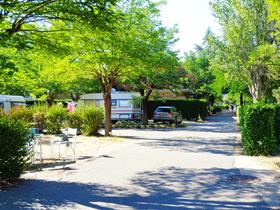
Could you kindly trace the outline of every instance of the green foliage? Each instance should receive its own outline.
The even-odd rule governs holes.
[[[11,181],[20,177],[20,176],[26,168],[28,163],[29,149],[28,145],[30,141],[29,132],[26,125],[21,121],[9,119],[8,117],[0,117],[0,176],[0,181]]]
[[[242,141],[244,149],[245,154],[250,155],[271,155],[275,152],[276,148],[275,127],[275,106],[267,104],[257,103],[259,104],[247,105],[241,107],[240,114],[240,124],[242,137]]]
[[[61,132],[61,128],[63,127],[63,124],[67,117],[67,113],[66,109],[60,106],[56,105],[55,105],[51,107],[47,110],[46,117],[46,128],[48,132],[49,133],[53,134],[57,134]]]
[[[33,121],[36,125],[36,129],[37,127],[39,131],[43,131],[43,130],[45,127],[46,119],[47,107],[44,105],[35,105],[31,107],[31,108],[33,112]]]
[[[278,88],[273,90],[272,93],[273,91],[273,96],[276,100],[279,105],[280,103],[280,87],[278,87]]]
[[[275,106],[275,135],[279,145],[280,143],[280,104],[279,104]]]
[[[224,105],[220,105],[214,104],[211,108],[211,112],[214,114],[218,112],[222,112],[224,110],[228,110],[229,109],[229,105],[225,104]]]
[[[30,109],[24,106],[17,106],[12,108],[9,115],[11,119],[16,120],[22,120],[28,123],[32,123],[33,121],[33,111]]]
[[[208,115],[208,105],[206,101],[200,100],[200,107],[199,105],[200,109],[199,114],[201,120],[204,120],[202,121],[206,120],[206,119]]]
[[[279,31],[280,23],[280,1],[278,0],[267,0],[269,7],[269,20],[274,24],[274,28],[279,29],[274,31],[273,32],[275,38],[278,42],[280,39],[280,29]]]
[[[157,123],[142,124],[141,122],[127,121],[119,121],[114,124],[113,125],[114,128],[118,128],[133,129],[154,129],[161,128],[159,129],[170,128],[185,127],[185,125],[184,124],[174,125],[176,124],[165,123],[155,122]]]
[[[0,108],[0,117],[2,117],[6,116],[6,114],[2,108]]]
[[[68,114],[67,121],[68,127],[73,128],[77,128],[77,132],[80,133],[83,125],[83,107],[79,108],[80,107],[76,108],[74,112],[69,112]]]
[[[208,41],[210,45],[211,59],[210,65],[213,68],[226,73],[229,80],[235,81],[239,81],[246,85],[255,102],[272,97],[271,96],[271,90],[275,88],[274,86],[279,86],[279,51],[273,37],[272,31],[276,30],[268,19],[268,5],[266,0],[212,0],[211,2],[212,8],[221,26],[223,32],[223,36],[218,38],[211,34],[208,37]]]
[[[148,101],[148,117],[151,118],[153,117],[153,114],[155,110],[158,106],[175,106],[178,110],[182,112],[182,115],[184,119],[190,120],[194,119],[198,120],[199,116],[203,121],[205,119],[208,114],[207,108],[207,104],[208,103],[203,100],[194,99],[192,100],[164,100],[166,101],[158,100],[159,101],[154,100]]]
[[[85,106],[81,108],[82,116],[82,123],[81,130],[82,128],[82,133],[89,136],[94,135],[95,135],[99,132],[98,131],[103,123],[104,117],[104,112],[103,108],[94,106]]]
[[[50,1],[44,1],[38,0],[30,1],[21,0],[17,1],[0,1],[1,14],[0,23],[0,44],[13,45],[19,48],[28,47],[36,42],[40,41],[39,43],[46,46],[50,43],[46,36],[40,36],[44,32],[54,32],[51,34],[55,34],[56,30],[52,30],[52,28],[48,27],[50,22],[55,22],[64,21],[70,24],[75,22],[88,24],[93,28],[99,27],[102,28],[108,28],[108,24],[111,23],[114,18],[114,13],[111,7],[116,4],[116,0],[110,0],[102,1],[104,0],[84,1],[66,1],[62,0]],[[59,31],[66,30],[62,26]]]
[[[215,78],[213,74],[210,69],[209,61],[209,57],[207,54],[207,50],[201,47],[194,52],[192,52],[185,54],[185,58],[183,62],[183,65],[186,71],[186,75],[184,79],[184,86],[194,92],[198,98],[205,98],[207,99],[212,95],[216,94],[214,90],[211,88],[211,84],[212,84]]]

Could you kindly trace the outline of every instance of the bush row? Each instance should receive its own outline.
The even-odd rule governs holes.
[[[102,108],[101,107],[91,106],[86,106],[78,108],[73,112],[68,113],[68,126],[71,127],[78,128],[78,131],[86,135],[95,135],[99,132],[98,131],[102,125],[104,118],[104,112]]]
[[[240,125],[243,145],[245,154],[250,155],[272,155],[276,151],[277,147],[277,141],[280,142],[280,137],[279,133],[280,127],[280,105],[265,104],[259,103],[258,104],[254,104],[242,106],[238,111]]]
[[[216,104],[212,106],[211,109],[211,113],[214,114],[215,114],[224,110],[228,110],[229,109],[229,105],[225,104],[226,105],[216,105]]]
[[[78,108],[75,112],[69,113],[63,108],[59,106],[54,106],[47,108],[44,106],[35,106],[29,109],[25,107],[17,107],[12,109],[9,115],[6,115],[0,108],[0,182],[10,182],[15,180],[20,177],[20,176],[27,167],[30,161],[32,144],[32,136],[30,130],[30,126],[36,126],[42,130],[46,129],[49,133],[58,134],[63,126],[76,127],[80,129],[80,131],[87,135],[92,135],[96,134],[103,121],[103,109],[95,106],[82,107]]]
[[[158,106],[174,106],[183,113],[182,114],[182,115],[184,119],[190,120],[194,119],[198,121],[199,117],[203,120],[205,120],[208,114],[207,106],[208,106],[207,102],[203,100],[194,99],[192,100],[164,100],[166,101],[158,100],[152,100],[148,102],[148,117],[151,119],[155,110]]]
[[[74,112],[68,113],[65,108],[57,105],[48,108],[47,106],[36,105],[30,108],[22,107],[16,107],[12,109],[9,115],[9,118],[15,120],[21,120],[25,122],[29,123],[30,127],[37,127],[41,131],[45,130],[48,134],[58,134],[64,126],[78,128],[78,131],[86,135],[96,135],[103,122],[104,117],[104,113],[102,108],[94,106],[86,106],[77,108]]]
[[[118,128],[123,129],[121,128],[138,129],[147,129],[152,128],[150,129],[157,128],[172,128],[185,127],[185,125],[183,124],[175,125],[177,124],[164,123],[166,124],[158,122],[156,123],[142,124],[141,122],[129,121],[119,121],[114,124],[113,123],[113,128]]]

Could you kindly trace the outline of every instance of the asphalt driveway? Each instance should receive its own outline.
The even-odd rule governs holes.
[[[239,134],[231,114],[229,113],[220,116],[210,117],[206,123],[188,123],[188,127],[177,129],[141,130],[114,130],[114,135],[118,135],[128,139],[126,144],[118,149],[107,151],[97,157],[92,158],[95,154],[89,154],[89,158],[80,159],[77,163],[69,165],[65,168],[56,168],[52,170],[30,173],[24,176],[31,178],[20,185],[0,192],[0,208],[5,210],[22,208],[29,209],[102,209],[106,210],[117,209],[257,209],[280,209],[279,204],[280,197],[279,192],[279,174],[273,170],[256,162],[253,158],[242,156],[240,152]]]

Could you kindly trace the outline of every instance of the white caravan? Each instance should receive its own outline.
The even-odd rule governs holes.
[[[112,92],[111,96],[112,102],[111,111],[112,109],[112,115],[111,119],[114,121],[119,120],[140,120],[141,118],[141,109],[140,104],[133,104],[131,100],[135,97],[139,97],[140,95],[139,93],[133,92]],[[93,93],[91,94],[86,94],[81,96],[81,104],[87,105],[92,104],[94,104],[98,106],[104,106],[103,94],[101,93]]]
[[[23,96],[11,95],[0,95],[0,109],[2,109],[7,113],[9,113],[11,109],[12,108],[16,106],[26,106],[26,101],[24,97]]]

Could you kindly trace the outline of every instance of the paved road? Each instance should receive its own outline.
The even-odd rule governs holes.
[[[221,116],[211,117],[207,123],[189,123],[188,128],[163,130],[115,130],[114,134],[128,138],[127,144],[118,149],[99,155],[99,158],[90,156],[81,160],[76,164],[70,165],[63,170],[57,169],[29,174],[33,179],[25,182],[20,186],[0,192],[0,208],[5,210],[22,208],[31,209],[101,209],[105,210],[118,209],[256,209],[278,209],[279,195],[279,174],[261,165],[256,164],[252,159],[238,154],[238,135],[234,121],[229,113]],[[233,175],[255,175],[261,180],[253,180],[257,183],[247,183],[231,179]]]

